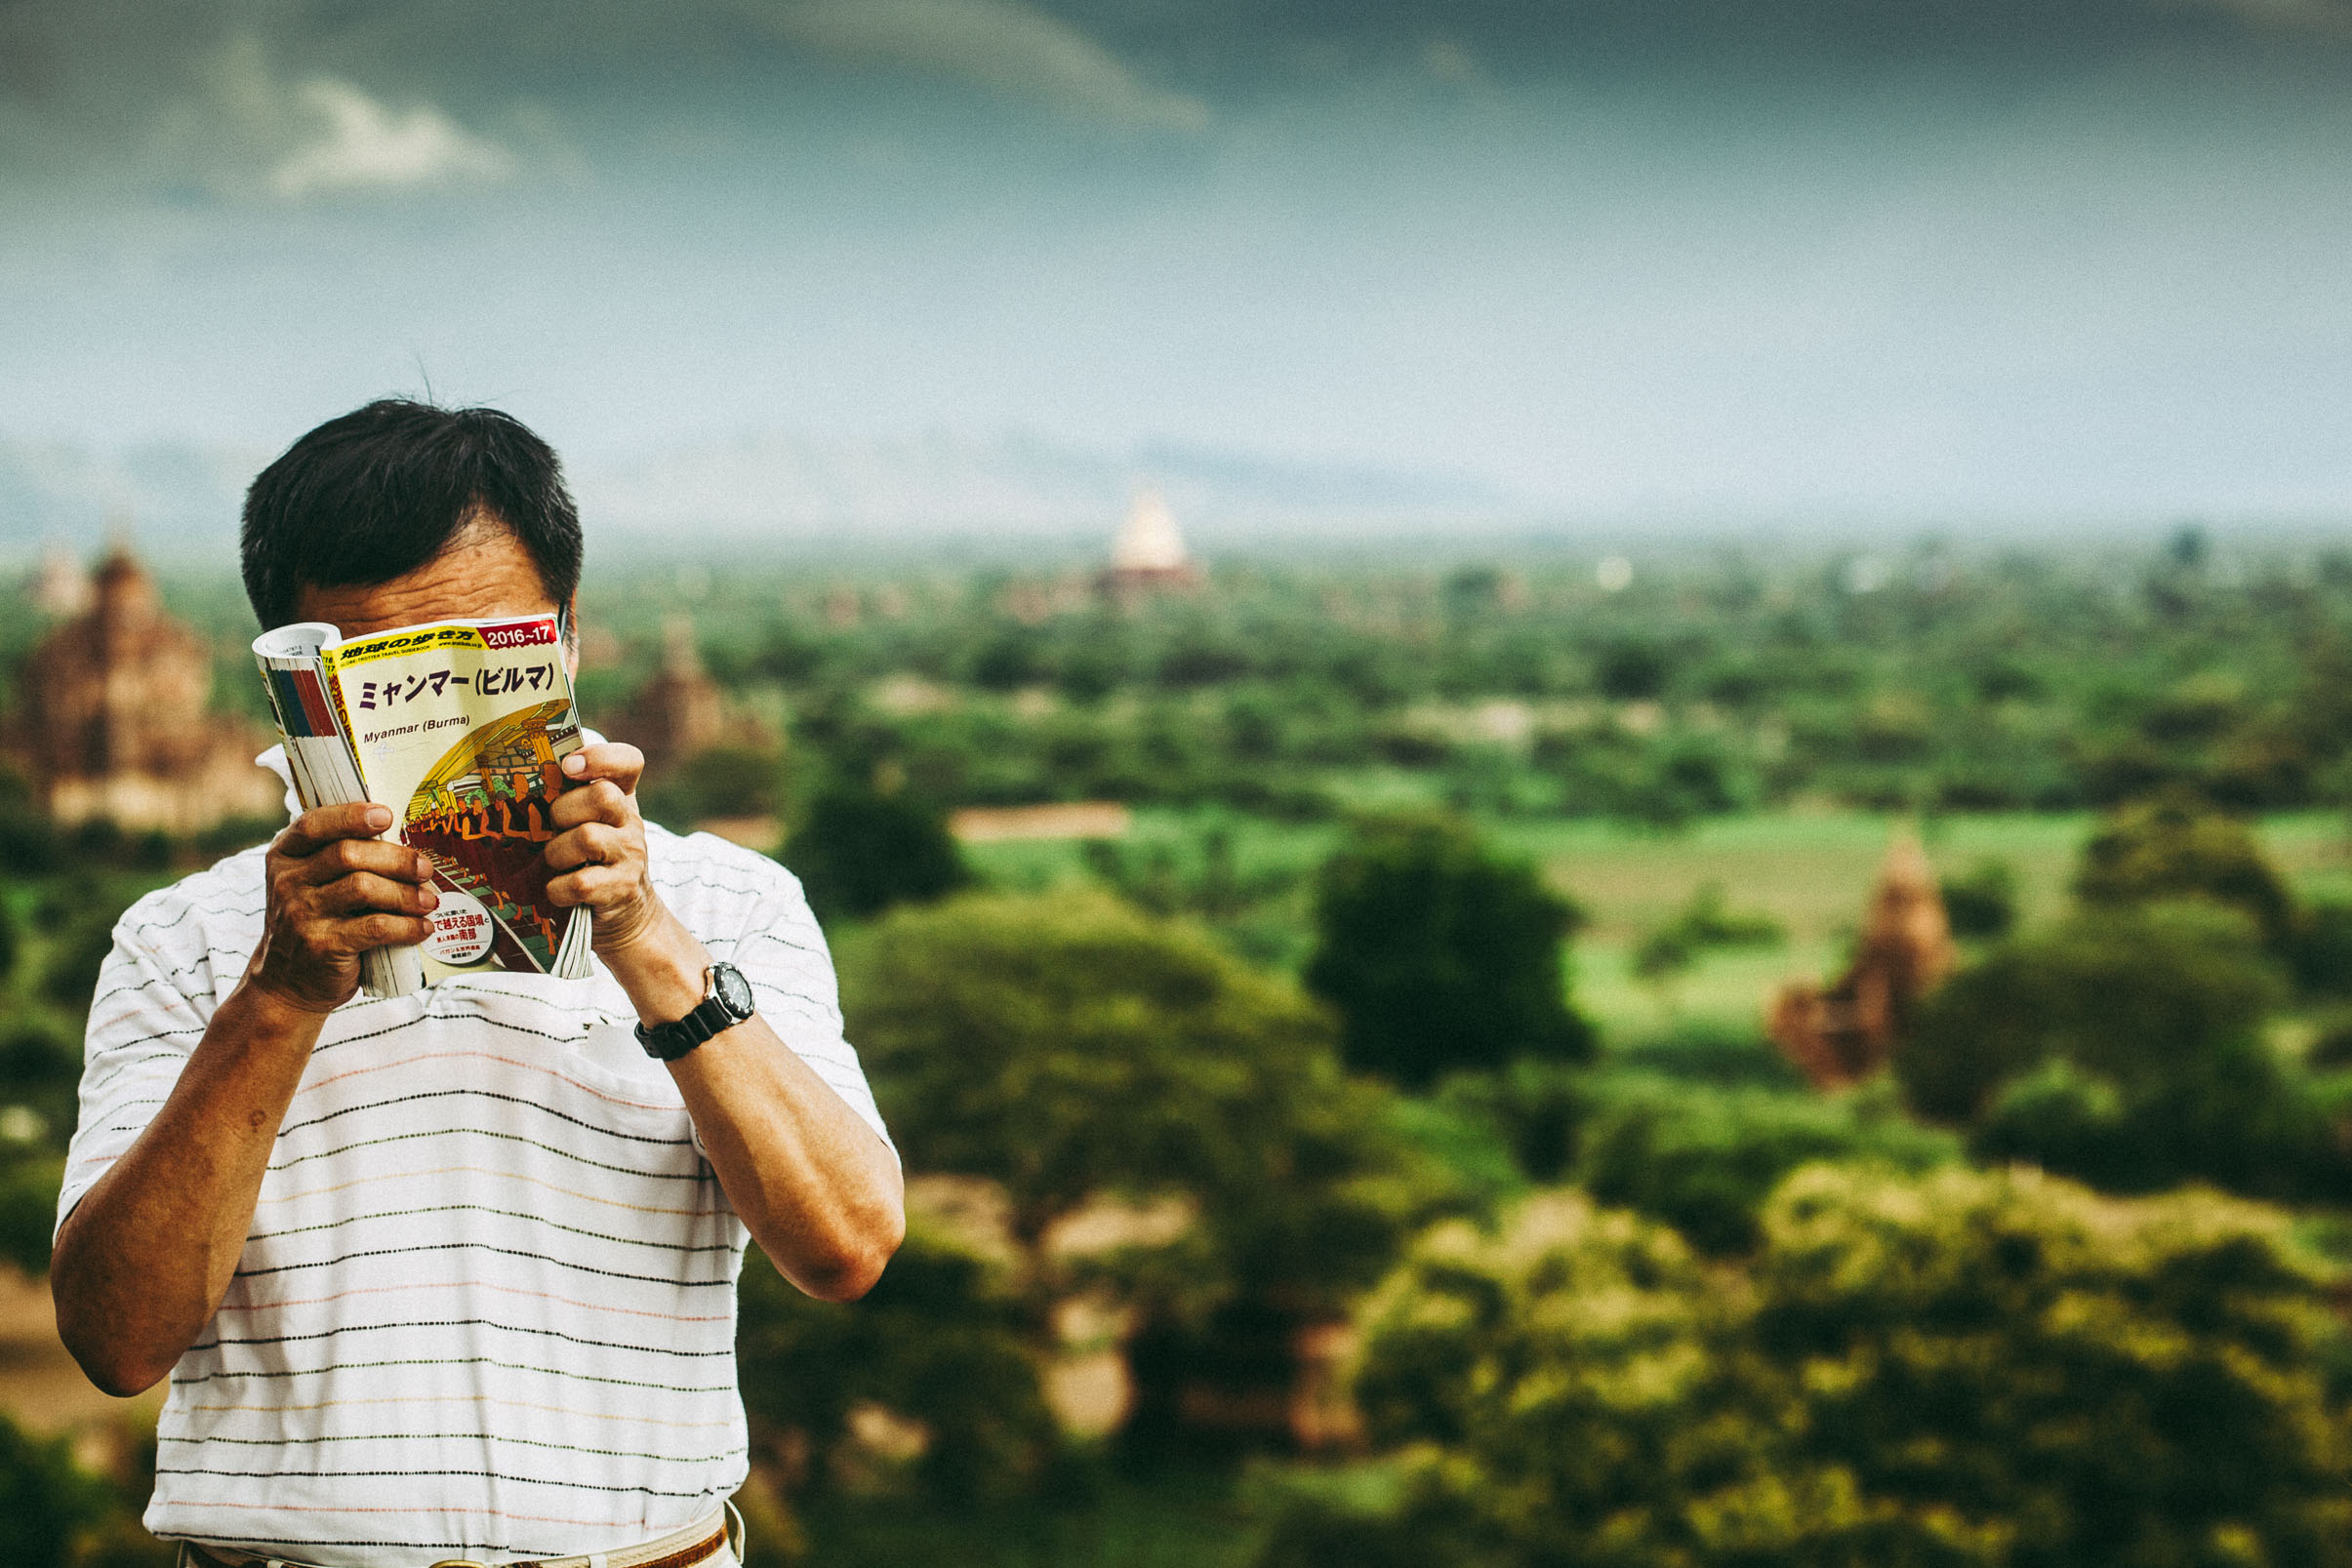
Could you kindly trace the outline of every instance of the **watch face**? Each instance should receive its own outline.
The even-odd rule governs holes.
[[[715,993],[730,1014],[738,1020],[750,1017],[754,1010],[754,1000],[749,982],[732,965],[713,965],[713,985]]]

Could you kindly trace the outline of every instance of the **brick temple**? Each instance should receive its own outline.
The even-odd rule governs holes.
[[[20,668],[13,747],[47,811],[67,825],[105,818],[128,829],[191,833],[230,819],[279,820],[284,786],[253,759],[274,740],[262,724],[211,709],[213,674],[210,652],[200,635],[165,612],[153,578],[126,546],[118,544],[105,555],[90,581],[87,608],[57,624],[36,645]],[[46,583],[50,603],[70,603]]]

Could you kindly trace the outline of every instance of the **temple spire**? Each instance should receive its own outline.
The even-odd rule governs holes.
[[[1154,592],[1197,587],[1201,576],[1192,559],[1175,519],[1162,495],[1149,485],[1138,490],[1112,546],[1110,565],[1101,578],[1104,589],[1127,603]]]

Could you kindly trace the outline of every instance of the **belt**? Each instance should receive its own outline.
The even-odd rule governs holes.
[[[606,1552],[509,1562],[495,1568],[692,1568],[715,1556],[722,1548],[731,1548],[736,1564],[743,1563],[744,1524],[740,1513],[729,1501],[716,1512],[697,1524],[638,1546]],[[326,1568],[320,1565],[237,1548],[183,1541],[180,1545],[179,1568]],[[428,1568],[494,1568],[473,1558],[454,1557],[433,1562]]]

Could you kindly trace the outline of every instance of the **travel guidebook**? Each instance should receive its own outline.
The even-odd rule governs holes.
[[[375,801],[391,807],[395,821],[385,836],[422,850],[432,862],[438,899],[431,937],[419,946],[378,948],[362,955],[363,986],[375,997],[410,995],[450,975],[502,969],[582,979],[590,974],[590,915],[549,903],[543,847],[554,835],[551,803],[564,786],[560,759],[584,744],[565,663],[560,620],[551,615],[518,620],[451,622],[398,628],[345,640],[332,624],[303,622],[264,633],[253,644],[304,808]]]

